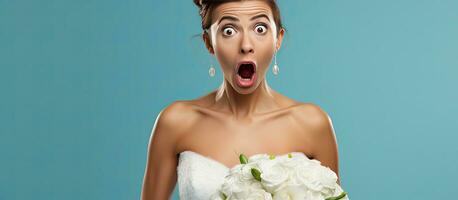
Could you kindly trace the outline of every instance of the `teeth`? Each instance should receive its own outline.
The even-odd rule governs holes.
[[[237,75],[240,79],[242,81],[250,81],[253,77],[253,76],[249,78],[244,78],[239,75]]]

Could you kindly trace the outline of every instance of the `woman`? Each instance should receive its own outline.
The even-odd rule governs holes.
[[[217,57],[224,78],[220,87],[206,95],[194,100],[174,102],[160,112],[156,120],[148,148],[148,156],[142,191],[142,200],[164,200],[170,198],[177,180],[181,199],[208,199],[222,183],[225,175],[229,169],[239,163],[238,153],[243,153],[249,157],[255,154],[264,153],[280,155],[290,152],[302,152],[310,158],[317,159],[330,168],[338,175],[338,154],[336,141],[331,121],[326,112],[314,104],[297,102],[271,89],[266,82],[265,77],[272,59],[280,48],[285,30],[282,26],[279,10],[274,0],[193,0],[199,8],[202,19],[203,40],[209,53]],[[273,67],[274,74],[278,74],[278,68]]]

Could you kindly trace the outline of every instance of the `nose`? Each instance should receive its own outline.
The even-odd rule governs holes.
[[[249,35],[246,33],[242,35],[244,36],[243,37],[241,43],[241,48],[240,50],[242,54],[253,53],[254,53],[254,48],[250,38],[249,39]]]

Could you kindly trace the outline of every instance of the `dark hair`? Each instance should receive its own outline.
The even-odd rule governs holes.
[[[200,12],[199,13],[202,19],[202,29],[204,30],[208,30],[211,25],[212,20],[211,18],[211,14],[214,9],[218,6],[224,3],[231,2],[235,2],[242,1],[244,0],[193,0],[195,4],[199,7]],[[277,5],[276,0],[265,0],[265,1],[270,7],[271,8],[275,23],[277,27],[277,34],[279,33],[280,29],[284,28],[282,24],[280,15],[280,11]]]

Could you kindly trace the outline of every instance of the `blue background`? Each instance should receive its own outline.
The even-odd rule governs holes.
[[[172,101],[196,98],[216,88],[222,80],[221,71],[217,66],[217,76],[212,79],[207,74],[210,62],[217,62],[206,51],[200,37],[193,37],[201,32],[198,12],[191,0],[182,1],[122,0],[75,1],[65,0],[17,1],[1,0],[0,5],[0,89],[1,93],[0,116],[0,199],[139,199],[146,160],[146,150],[152,127],[158,113]],[[455,194],[458,175],[457,142],[458,104],[458,1],[454,0],[345,0],[279,0],[283,20],[288,32],[278,56],[280,74],[276,78],[269,72],[267,79],[272,88],[298,101],[316,103],[332,117],[338,142],[341,180],[351,199],[445,199]]]

